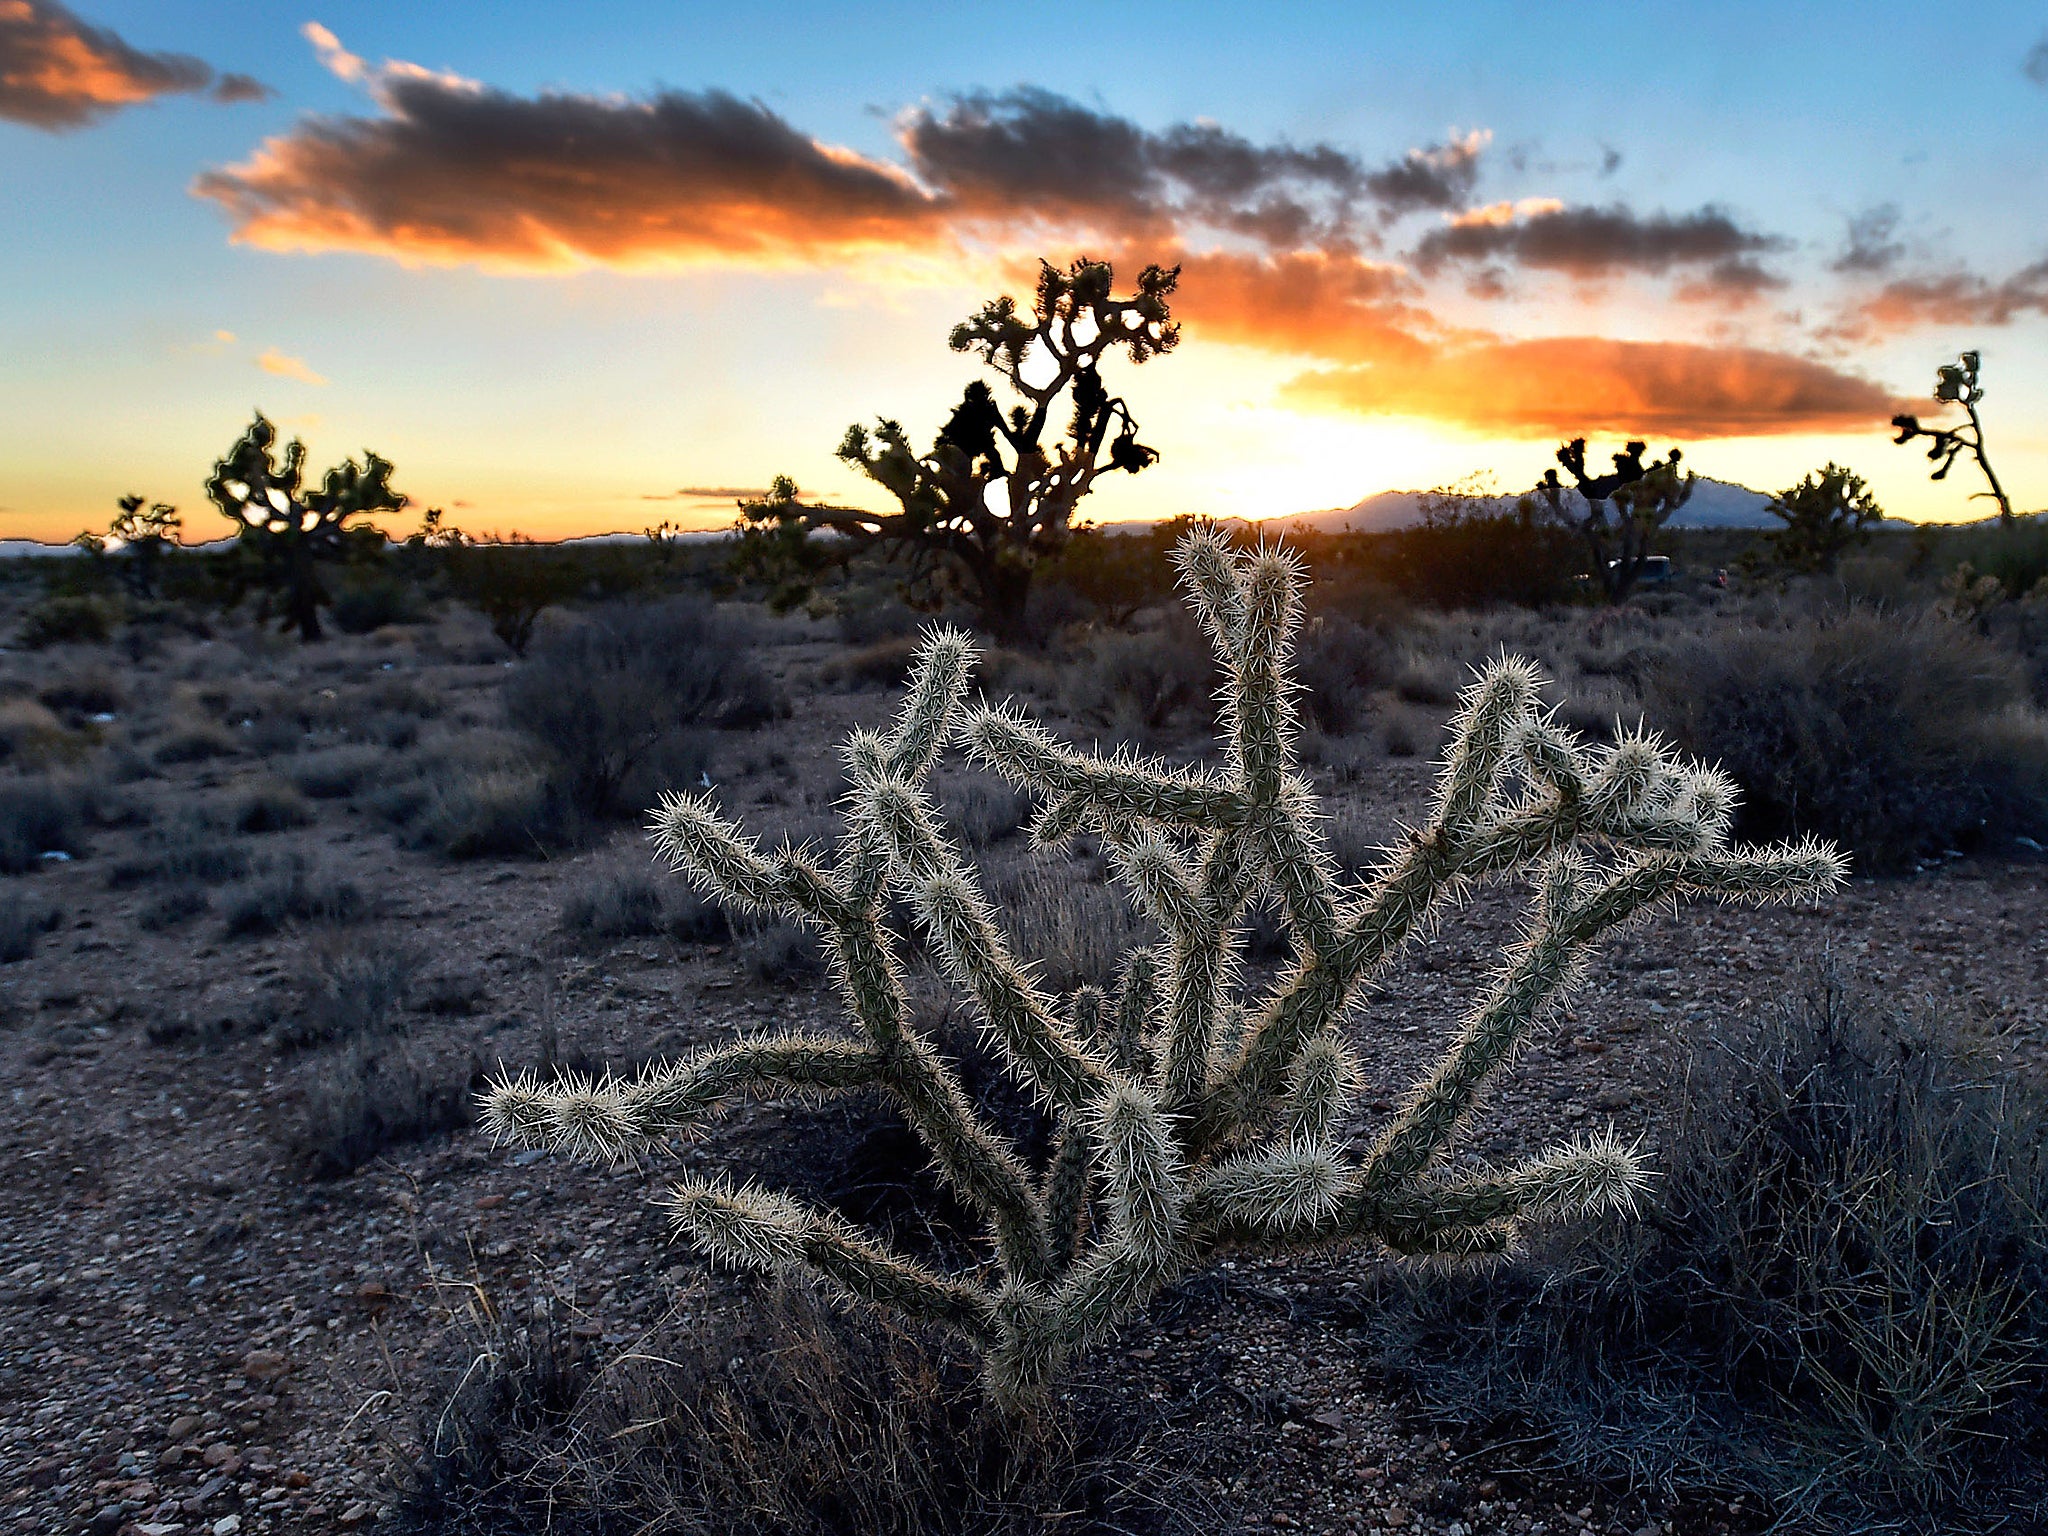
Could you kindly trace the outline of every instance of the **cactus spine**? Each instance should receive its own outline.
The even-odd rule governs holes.
[[[1729,844],[1733,785],[1642,734],[1594,749],[1557,727],[1539,703],[1536,668],[1510,658],[1487,667],[1462,700],[1431,815],[1362,885],[1343,883],[1324,846],[1310,789],[1295,771],[1290,650],[1304,574],[1284,550],[1234,551],[1217,533],[1194,532],[1177,549],[1179,571],[1223,666],[1225,752],[1216,768],[1171,769],[1123,753],[1103,758],[1062,744],[1013,707],[969,703],[970,643],[950,628],[928,631],[893,729],[848,740],[847,826],[835,850],[760,847],[698,795],[670,794],[654,815],[654,838],[673,862],[729,904],[790,915],[823,931],[853,1028],[847,1035],[744,1039],[625,1080],[545,1085],[527,1076],[500,1081],[485,1096],[486,1123],[501,1139],[617,1159],[688,1134],[739,1094],[879,1087],[891,1093],[941,1171],[986,1221],[995,1249],[990,1273],[946,1276],[890,1251],[837,1216],[769,1191],[684,1174],[669,1199],[676,1227],[714,1257],[744,1267],[817,1273],[856,1297],[950,1326],[980,1347],[994,1396],[1015,1403],[1045,1389],[1068,1359],[1144,1307],[1154,1292],[1234,1245],[1275,1249],[1366,1240],[1403,1254],[1496,1254],[1531,1222],[1632,1208],[1647,1177],[1630,1149],[1600,1136],[1560,1146],[1501,1171],[1446,1162],[1481,1095],[1578,975],[1595,940],[1641,911],[1689,895],[1758,903],[1822,894],[1844,877],[1842,855],[1813,840],[1751,849]],[[940,751],[954,744],[1042,798],[1034,835],[1043,846],[1091,832],[1166,938],[1127,956],[1115,993],[1047,994],[1013,952],[970,868],[945,835],[925,782]],[[1343,1133],[1359,1075],[1339,1028],[1357,993],[1439,910],[1477,882],[1518,874],[1532,886],[1523,935],[1436,1065],[1364,1147]],[[1051,1166],[1034,1171],[977,1114],[951,1069],[909,1023],[886,897],[905,895],[943,969],[977,1004],[988,1033],[1057,1123]],[[1266,996],[1247,996],[1238,961],[1248,906],[1273,892],[1293,933],[1294,961]]]

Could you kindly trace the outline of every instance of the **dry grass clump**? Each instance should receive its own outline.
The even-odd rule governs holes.
[[[277,778],[265,777],[242,787],[232,796],[228,813],[228,821],[239,832],[254,834],[271,833],[300,827],[313,822],[314,813],[304,796],[290,783]]]
[[[359,1039],[316,1064],[307,1077],[302,1111],[287,1131],[288,1149],[318,1177],[344,1177],[390,1149],[461,1129],[473,1123],[475,1091],[485,1080],[481,1064],[472,1060],[458,1070],[420,1057],[403,1041],[387,1037],[381,1040]]]
[[[59,853],[75,859],[88,851],[90,831],[96,819],[93,790],[81,780],[40,775],[0,778],[0,874],[21,874],[38,865],[45,853]]]
[[[970,1361],[947,1356],[926,1339],[870,1316],[844,1317],[803,1289],[751,1285],[737,1298],[701,1286],[683,1296],[676,1313],[627,1351],[579,1343],[561,1302],[544,1302],[526,1315],[483,1330],[452,1373],[453,1390],[422,1414],[423,1454],[390,1529],[400,1535],[512,1536],[543,1528],[570,1536],[664,1530],[707,1536],[1163,1536],[1214,1529],[1217,1518],[1182,1476],[1149,1460],[1140,1447],[1146,1425],[1124,1404],[1090,1396],[1025,1422],[999,1419],[979,1397]]]
[[[368,914],[369,903],[360,888],[347,879],[334,877],[296,854],[227,891],[224,898],[225,933],[230,937],[265,936],[292,924],[335,924],[356,921]]]
[[[31,770],[76,758],[81,748],[80,738],[67,728],[45,703],[33,697],[0,698],[0,766]]]
[[[10,964],[29,959],[40,937],[56,928],[63,918],[61,912],[51,904],[30,893],[14,890],[0,891],[0,964]]]
[[[628,856],[598,863],[584,874],[562,901],[561,928],[580,942],[600,944],[628,938],[666,935],[684,943],[715,943],[730,937],[731,929],[722,907],[678,883],[659,881],[651,863],[643,857]]]
[[[819,676],[827,684],[857,690],[899,688],[907,676],[917,644],[916,634],[893,634],[838,652],[821,666]]]
[[[549,769],[552,783],[576,811],[596,819],[638,815],[663,790],[698,782],[709,761],[706,730],[757,726],[788,710],[756,660],[748,626],[699,599],[677,598],[642,606],[610,605],[536,643],[529,658],[507,681],[503,697],[507,720],[534,741]]]
[[[1811,831],[1849,846],[1864,870],[1896,869],[1930,854],[2048,832],[2048,722],[2027,707],[2025,678],[2014,656],[1937,615],[1908,616],[1853,609],[1764,629],[1747,627],[1698,635],[1669,644],[1644,679],[1648,717],[1687,751],[1720,763],[1744,787],[1743,831],[1754,838]]]
[[[1449,1416],[1544,1436],[1557,1463],[1663,1486],[1751,1490],[1799,1529],[1854,1532],[2036,1528],[2048,1515],[2048,1119],[2039,1100],[1961,1044],[1957,1020],[1887,1012],[1828,980],[1737,1038],[1712,1041],[1690,1068],[1666,1175],[1639,1227],[1580,1230],[1521,1264],[1479,1278],[1388,1279],[1382,1308],[1366,1321],[1384,1355]]]

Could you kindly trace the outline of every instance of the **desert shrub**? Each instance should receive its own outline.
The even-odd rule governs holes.
[[[37,698],[51,709],[65,711],[75,715],[89,715],[114,712],[122,706],[125,698],[120,683],[109,669],[102,665],[86,665],[72,668],[37,688]]]
[[[1184,610],[1176,610],[1163,628],[1135,634],[1112,630],[1092,637],[1083,660],[1062,677],[1066,703],[1090,719],[1130,735],[1144,737],[1176,726],[1203,727],[1213,724],[1219,679],[1209,647]]]
[[[44,703],[33,699],[16,697],[0,699],[0,765],[28,768],[42,766],[74,757],[78,754],[81,739],[69,731]]]
[[[1995,578],[2005,598],[2019,600],[2038,590],[2048,578],[2048,516],[2037,514],[2016,519],[2010,527],[1987,523],[1946,533],[1940,551],[1948,565],[1968,564],[1979,575]]]
[[[825,954],[815,932],[798,924],[778,921],[752,927],[742,938],[742,952],[749,974],[758,982],[774,985],[799,985],[813,983],[826,973]]]
[[[403,1042],[387,1036],[381,1039],[359,1039],[320,1062],[309,1072],[301,1114],[289,1133],[290,1148],[317,1177],[342,1177],[391,1149],[464,1128],[474,1122],[474,1091],[483,1075],[474,1062],[458,1072],[436,1063],[422,1063]]]
[[[1709,1040],[1686,1071],[1672,1149],[1641,1226],[1584,1228],[1502,1271],[1421,1285],[1385,1278],[1372,1331],[1383,1354],[1441,1410],[1461,1419],[1520,1423],[1549,1437],[1556,1462],[1665,1485],[1740,1488],[1763,1495],[1795,1529],[1868,1531],[2030,1526],[2048,1514],[2048,1377],[2042,1352],[2048,1313],[2048,1135],[2040,1103],[1994,1064],[1959,1046],[1957,1020],[1887,1011],[1823,978],[1805,996],[1731,1038]]]
[[[279,779],[264,779],[241,788],[232,798],[228,815],[229,823],[240,832],[258,834],[287,830],[309,824],[313,819],[313,811],[299,791],[291,784]]]
[[[292,923],[321,924],[351,922],[365,915],[369,903],[354,882],[330,876],[296,855],[283,864],[227,891],[224,910],[225,931],[229,937],[269,935]]]
[[[147,835],[136,852],[116,861],[108,872],[109,888],[119,889],[148,884],[216,886],[246,877],[252,864],[247,850],[241,843],[223,838],[221,826],[208,815],[188,813],[173,817]]]
[[[1419,711],[1403,706],[1388,712],[1381,726],[1381,738],[1386,755],[1392,758],[1414,758],[1425,754],[1436,733],[1431,721]]]
[[[385,755],[374,748],[363,746],[341,746],[304,754],[290,768],[291,780],[298,792],[312,799],[343,799],[353,796],[364,783],[377,775],[385,763]]]
[[[971,1364],[940,1352],[926,1337],[868,1317],[848,1318],[801,1289],[782,1289],[757,1296],[688,1296],[685,1309],[631,1351],[610,1357],[574,1338],[560,1304],[542,1306],[472,1341],[421,1419],[422,1456],[389,1528],[400,1536],[458,1531],[497,1536],[546,1528],[571,1536],[662,1530],[710,1536],[1067,1536],[1190,1536],[1222,1525],[1186,1475],[1154,1462],[1141,1447],[1147,1425],[1138,1411],[1096,1391],[1023,1423],[994,1414],[977,1397]]]
[[[1119,959],[1152,931],[1118,890],[1105,884],[1075,879],[1072,870],[1043,859],[1035,858],[990,874],[990,894],[1004,916],[1007,929],[1022,952],[1032,956],[1046,985],[1063,992],[1084,984],[1101,987],[1114,983]]]
[[[330,607],[330,616],[337,628],[348,634],[366,634],[388,625],[420,623],[428,617],[427,608],[418,590],[401,576],[384,570],[358,574],[340,584]]]
[[[174,720],[154,745],[151,756],[158,765],[185,764],[233,754],[243,746],[236,736],[218,721],[204,717],[184,716]]]
[[[573,824],[539,770],[505,765],[455,769],[449,776],[422,780],[414,814],[407,819],[406,840],[409,846],[430,848],[454,859],[536,855],[572,836]]]
[[[709,762],[701,732],[708,728],[754,726],[774,717],[780,705],[773,686],[752,655],[751,637],[745,627],[697,599],[677,598],[644,606],[613,606],[592,614],[586,622],[545,638],[508,682],[503,695],[507,718],[539,745],[570,805],[598,818],[638,813],[660,790],[696,782]]]
[[[15,643],[27,649],[42,649],[53,645],[76,643],[103,643],[110,639],[120,616],[118,607],[111,601],[100,596],[55,594],[41,600],[27,611],[15,636]]]
[[[977,773],[960,776],[947,786],[941,798],[941,806],[949,825],[956,829],[969,846],[979,849],[989,847],[1021,830],[1031,818],[1033,799],[993,774]]]
[[[1296,660],[1304,690],[1298,701],[1304,718],[1329,735],[1347,735],[1360,729],[1368,718],[1367,694],[1389,681],[1397,663],[1393,647],[1384,635],[1342,615],[1325,614],[1308,622],[1297,644]]]
[[[878,641],[914,637],[928,617],[894,596],[874,598],[864,601],[845,599],[838,604],[836,615],[837,629],[844,645],[855,648],[872,645]]]
[[[1646,714],[1686,749],[1720,763],[1744,788],[1743,825],[1753,833],[1792,829],[1821,833],[1849,846],[1867,870],[1895,869],[1931,852],[2039,830],[2048,822],[2048,726],[2024,710],[2025,680],[2016,659],[1960,626],[1940,619],[1851,610],[1774,630],[1738,629],[1699,636],[1668,647],[1644,681]]]
[[[1459,518],[1387,533],[1377,551],[1377,568],[1400,593],[1418,603],[1448,609],[1514,605],[1532,607],[1569,601],[1575,593],[1577,576],[1585,570],[1587,554],[1570,531],[1508,515]]]
[[[281,1049],[302,1049],[316,1045],[350,1042],[389,1033],[399,1025],[422,965],[422,956],[406,943],[383,940],[316,947],[300,980],[297,1005],[273,1028],[273,1039]]]
[[[88,838],[93,819],[90,797],[82,785],[72,780],[36,775],[0,779],[0,874],[20,874],[35,866],[45,852],[60,852],[75,858],[88,851]]]
[[[61,920],[61,914],[55,907],[30,894],[15,890],[0,891],[0,964],[13,964],[30,958],[39,937],[55,928]]]
[[[181,883],[169,886],[146,897],[136,911],[135,920],[143,930],[158,931],[178,926],[204,914],[211,909],[212,899],[208,890],[202,885]]]
[[[1453,658],[1446,655],[1411,651],[1402,656],[1392,679],[1395,692],[1404,702],[1436,706],[1448,706],[1455,702],[1469,675]]]
[[[651,868],[643,862],[622,860],[591,870],[570,892],[562,904],[560,922],[564,930],[582,940],[603,941],[658,934],[664,930],[663,898]]]
[[[899,687],[906,676],[917,645],[916,635],[891,635],[853,647],[828,659],[820,669],[820,679],[828,684],[855,689]]]

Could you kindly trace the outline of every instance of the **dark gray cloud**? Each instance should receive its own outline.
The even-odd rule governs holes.
[[[111,30],[90,25],[53,0],[0,0],[0,118],[52,132],[82,127],[116,111],[166,94],[191,94],[209,90],[217,102],[259,100],[270,93],[260,82],[241,74],[219,75],[201,59],[182,54],[138,50]]]
[[[2024,57],[2021,64],[2022,72],[2036,85],[2048,87],[2048,34],[2044,34],[2033,46]]]
[[[1010,213],[1029,207],[1089,218],[1131,236],[1199,223],[1260,239],[1275,248],[1353,240],[1355,213],[1370,206],[1384,219],[1416,210],[1458,207],[1470,192],[1484,136],[1416,151],[1380,169],[1328,144],[1258,143],[1211,123],[1181,123],[1157,132],[1043,89],[1026,87],[999,94],[969,92],[904,115],[900,136],[913,169],[929,184],[969,209]]]
[[[228,210],[240,240],[274,249],[374,251],[402,261],[475,262],[523,270],[556,270],[596,264],[630,266],[713,260],[771,264],[810,260],[860,247],[909,248],[942,232],[942,205],[896,167],[821,145],[762,104],[719,92],[664,92],[640,102],[561,94],[524,97],[422,72],[386,70],[374,85],[382,117],[309,116],[242,164],[202,174],[193,190]]]
[[[1685,215],[1640,214],[1617,204],[1599,208],[1549,207],[1525,214],[1488,210],[1425,234],[1412,255],[1419,269],[1433,273],[1449,263],[1504,263],[1517,268],[1559,272],[1582,280],[1632,273],[1662,275],[1677,269],[1693,269],[1692,286],[1735,293],[1780,285],[1780,280],[1756,263],[1755,256],[1784,248],[1785,240],[1742,228],[1724,211],[1710,206]]]
[[[1892,269],[1905,252],[1905,246],[1893,239],[1901,217],[1897,205],[1883,203],[1852,217],[1848,223],[1847,241],[1841,254],[1830,264],[1831,270],[1841,273],[1879,275]]]

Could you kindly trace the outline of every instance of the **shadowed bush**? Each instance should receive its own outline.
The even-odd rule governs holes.
[[[0,892],[0,964],[13,964],[30,958],[40,936],[53,930],[61,920],[61,914],[55,908],[33,896],[14,891]]]
[[[466,1127],[474,1121],[473,1089],[483,1079],[480,1067],[472,1061],[465,1072],[450,1072],[430,1063],[424,1066],[400,1042],[388,1038],[378,1041],[359,1039],[314,1069],[308,1080],[304,1110],[289,1134],[291,1150],[319,1177],[339,1177],[350,1173],[390,1149]]]
[[[1953,1019],[1890,1015],[1827,981],[1738,1040],[1714,1042],[1692,1063],[1669,1168],[1640,1227],[1581,1229],[1496,1274],[1411,1284],[1389,1275],[1369,1326],[1386,1361],[1406,1373],[1438,1408],[1463,1421],[1540,1431],[1558,1464],[1673,1487],[1741,1489],[1759,1494],[1799,1530],[1900,1531],[2036,1528],[2048,1514],[2048,1359],[2048,1128],[2041,1106],[1991,1061],[1964,1052]]]
[[[1769,836],[1796,828],[1848,844],[1865,870],[1899,869],[1920,856],[2041,831],[2048,825],[2048,724],[2026,709],[2025,677],[2015,658],[1960,626],[1941,619],[1854,610],[1777,630],[1742,629],[1692,638],[1672,646],[1645,678],[1645,712],[1685,750],[1719,762],[1745,790],[1739,825],[1747,835]]]
[[[359,888],[346,879],[336,879],[308,865],[304,858],[292,857],[284,865],[231,890],[226,896],[225,931],[229,937],[265,936],[293,923],[343,923],[365,916],[368,904]]]
[[[718,1536],[1184,1536],[1221,1526],[1186,1478],[1149,1460],[1139,1444],[1147,1426],[1130,1407],[1093,1398],[1022,1423],[1000,1419],[979,1400],[971,1364],[942,1354],[920,1336],[875,1320],[842,1318],[801,1289],[774,1289],[761,1299],[689,1296],[686,1312],[616,1354],[577,1342],[559,1302],[494,1330],[467,1350],[452,1393],[422,1416],[423,1456],[389,1529],[404,1536],[510,1536],[544,1528],[570,1536],[617,1536],[653,1530]]]
[[[15,643],[27,649],[40,649],[59,644],[82,643],[104,643],[110,638],[119,619],[119,609],[111,600],[93,595],[54,595],[44,599],[28,610],[15,636]]]
[[[699,599],[677,598],[642,607],[614,606],[593,613],[586,622],[546,637],[505,686],[506,718],[538,743],[570,805],[597,818],[634,814],[651,804],[661,790],[695,783],[708,763],[704,729],[755,727],[785,710],[755,659],[747,628]]]
[[[20,874],[36,866],[42,854],[54,851],[77,857],[87,852],[91,820],[89,800],[83,788],[74,781],[41,777],[0,778],[0,874]]]

